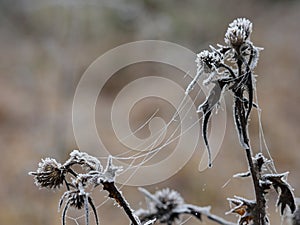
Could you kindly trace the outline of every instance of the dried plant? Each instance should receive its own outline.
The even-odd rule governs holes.
[[[281,207],[281,214],[283,214],[287,205],[293,213],[296,209],[292,189],[286,180],[287,173],[281,174],[277,174],[274,166],[272,173],[265,173],[264,168],[269,161],[261,154],[253,158],[248,129],[250,113],[253,107],[259,107],[254,102],[255,90],[255,81],[254,68],[256,67],[259,57],[259,53],[262,49],[255,46],[250,40],[250,36],[252,31],[252,23],[247,19],[243,18],[239,18],[230,23],[225,36],[225,40],[226,46],[218,45],[218,49],[210,46],[211,51],[205,50],[198,54],[196,61],[198,67],[196,75],[194,79],[186,89],[186,95],[190,92],[199,80],[201,75],[206,77],[204,81],[204,85],[212,84],[214,85],[205,101],[199,106],[198,110],[203,113],[202,129],[204,142],[208,151],[209,159],[208,166],[212,165],[210,149],[207,136],[208,123],[213,111],[217,106],[224,92],[231,92],[233,97],[233,115],[237,132],[241,146],[245,150],[249,168],[247,173],[242,174],[242,177],[251,176],[254,184],[256,200],[252,201],[238,197],[228,200],[236,205],[230,212],[240,214],[239,224],[247,224],[251,223],[264,225],[269,223],[266,212],[266,200],[265,195],[272,186],[279,194],[277,205]]]
[[[87,154],[87,153],[75,150],[70,153],[70,158],[63,164],[57,163],[55,159],[46,158],[46,159],[39,163],[39,166],[36,172],[30,172],[29,174],[34,176],[35,184],[40,188],[59,189],[64,183],[67,189],[64,194],[63,194],[59,203],[59,210],[62,206],[65,200],[65,205],[62,214],[62,224],[65,225],[66,214],[69,207],[80,209],[84,208],[86,217],[86,225],[89,225],[89,205],[92,209],[95,217],[96,224],[99,224],[97,212],[91,196],[87,190],[90,185],[94,187],[102,185],[103,189],[109,192],[109,197],[115,200],[124,210],[133,224],[137,225],[141,224],[137,217],[134,215],[132,210],[127,202],[121,193],[115,185],[115,178],[118,172],[122,168],[112,165],[112,158],[108,157],[107,165],[104,170],[99,160],[96,158]],[[77,173],[72,167],[76,165],[80,165],[86,173]],[[69,178],[72,182],[67,180]]]
[[[236,196],[228,199],[233,208],[227,213],[233,213],[239,216],[237,223],[241,225],[247,224],[266,225],[270,223],[267,214],[267,194],[272,187],[278,194],[277,206],[283,215],[288,207],[291,213],[297,212],[290,217],[294,225],[299,224],[299,213],[296,209],[293,191],[287,180],[288,173],[277,173],[273,161],[264,157],[261,152],[254,156],[251,147],[248,129],[250,115],[253,108],[260,108],[255,101],[256,94],[254,69],[259,59],[259,52],[263,49],[254,46],[250,39],[252,31],[252,24],[248,19],[240,18],[235,20],[230,24],[225,35],[225,45],[210,46],[210,51],[205,50],[198,54],[196,61],[198,67],[196,76],[187,87],[186,94],[191,92],[201,76],[205,76],[204,85],[212,84],[213,86],[206,100],[198,107],[198,111],[203,113],[202,128],[204,142],[209,156],[208,166],[212,166],[211,153],[207,133],[209,122],[213,111],[217,108],[223,93],[230,92],[233,97],[233,115],[239,141],[245,152],[249,169],[247,172],[233,175],[240,178],[251,177],[254,185],[255,201]],[[100,186],[109,193],[108,197],[114,199],[124,210],[133,225],[149,225],[158,222],[170,225],[177,222],[183,214],[189,214],[201,221],[203,215],[214,222],[225,225],[231,225],[236,224],[210,213],[210,207],[201,207],[185,203],[183,199],[178,192],[168,189],[160,190],[153,194],[142,188],[138,189],[145,195],[147,202],[147,208],[133,211],[115,184],[115,179],[121,168],[112,165],[112,157],[109,156],[105,170],[98,159],[83,152],[74,149],[67,161],[62,164],[51,158],[44,159],[39,163],[37,171],[28,173],[34,177],[35,183],[39,188],[60,189],[65,185],[66,189],[59,202],[59,210],[63,207],[62,212],[62,225],[66,224],[66,215],[69,208],[85,209],[86,224],[89,225],[89,208],[91,208],[95,218],[96,224],[99,224],[98,214],[89,190],[93,190],[96,186]],[[79,165],[83,174],[76,171]]]

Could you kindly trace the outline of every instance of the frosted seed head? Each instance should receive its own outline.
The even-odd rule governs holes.
[[[180,194],[176,191],[172,190],[168,188],[166,188],[158,191],[154,194],[157,199],[161,202],[164,207],[164,208],[171,209],[171,210],[174,209],[179,206],[185,203],[184,202],[184,201]]]
[[[63,166],[54,159],[52,158],[45,158],[47,159],[42,159],[42,161],[38,164],[38,168],[36,172],[31,172],[28,174],[34,176],[35,184],[37,186],[41,188],[51,188],[49,189],[55,188],[59,188],[63,183],[65,178],[65,174],[66,172]]]
[[[216,51],[210,52],[207,50],[205,50],[196,55],[198,56],[197,57],[195,61],[196,61],[198,69],[199,68],[203,68],[204,72],[206,73],[210,73],[215,70],[219,66],[222,61],[222,59],[221,55],[217,52]]]
[[[237,18],[239,19],[235,19],[232,23],[230,23],[226,33],[225,36],[224,40],[226,44],[235,48],[240,46],[248,40],[250,40],[250,36],[252,32],[252,24],[248,19],[244,18]]]

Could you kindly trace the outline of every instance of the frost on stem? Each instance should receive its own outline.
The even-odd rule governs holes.
[[[79,210],[84,208],[86,217],[86,225],[89,225],[89,207],[92,208],[95,218],[96,224],[99,224],[97,212],[90,193],[87,191],[90,186],[93,188],[102,185],[103,189],[109,192],[109,197],[114,199],[125,211],[131,221],[135,225],[139,225],[140,222],[133,212],[122,194],[115,185],[115,179],[121,168],[113,165],[111,156],[108,157],[106,168],[104,169],[98,159],[84,152],[80,152],[79,150],[75,150],[70,153],[70,157],[63,165],[50,158],[42,159],[36,172],[31,172],[28,174],[34,176],[36,186],[41,187],[45,187],[51,189],[60,188],[64,183],[66,186],[66,190],[62,196],[59,203],[59,208],[60,210],[65,202],[62,212],[62,224],[65,225],[66,216],[69,206]],[[75,170],[75,165],[80,165],[87,173],[80,173]]]

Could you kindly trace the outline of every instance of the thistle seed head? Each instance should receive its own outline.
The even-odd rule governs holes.
[[[252,32],[252,24],[248,19],[242,18],[237,18],[239,19],[235,19],[232,23],[230,23],[224,38],[226,44],[235,48],[239,47],[240,46],[248,40],[250,39],[250,36]]]
[[[65,174],[66,172],[62,165],[52,158],[45,158],[47,159],[42,159],[36,172],[30,172],[29,174],[33,176],[34,176],[36,186],[40,187],[41,188],[51,188],[49,189],[59,188],[63,183],[65,178]]]

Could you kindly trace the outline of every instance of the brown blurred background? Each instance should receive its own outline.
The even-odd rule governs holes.
[[[77,83],[85,70],[96,58],[112,48],[128,42],[146,39],[156,39],[174,42],[186,47],[195,52],[199,52],[210,44],[223,43],[223,36],[229,23],[236,17],[247,17],[254,23],[252,41],[258,46],[264,47],[257,70],[258,90],[266,139],[279,172],[290,171],[289,180],[295,191],[295,196],[300,196],[299,164],[300,158],[299,150],[300,140],[299,125],[300,103],[300,50],[299,46],[300,36],[300,2],[288,0],[243,1],[233,0],[200,1],[194,0],[183,1],[135,0],[87,1],[1,0],[0,5],[0,43],[1,47],[0,72],[0,146],[1,150],[0,165],[0,224],[33,225],[53,225],[60,224],[60,215],[57,211],[57,204],[61,193],[57,191],[38,190],[28,172],[36,169],[38,161],[43,157],[51,156],[63,161],[71,150],[77,148],[72,129],[71,113],[73,97]],[[164,187],[170,187],[180,192],[187,202],[203,206],[211,204],[213,213],[223,215],[229,208],[226,198],[235,195],[253,198],[253,191],[251,181],[232,179],[227,186],[221,188],[235,173],[245,171],[247,167],[234,130],[229,100],[228,107],[227,133],[221,150],[215,161],[212,169],[199,173],[197,169],[199,158],[195,157],[177,174],[164,182],[147,187],[151,191]],[[129,224],[123,212],[110,201],[98,208],[101,224]],[[129,73],[121,78],[112,80],[101,96],[108,106],[118,91],[127,80],[133,79]],[[133,187],[124,187],[123,192],[135,210],[144,204],[143,196]],[[280,224],[281,220],[274,207],[276,194],[272,192],[270,196],[270,204],[269,211],[272,224]],[[253,115],[251,130],[253,137],[253,143],[257,145],[257,117]],[[96,205],[100,204],[106,194],[96,192]],[[110,146],[118,145],[112,137],[106,144]],[[79,216],[83,213],[70,210],[70,215]],[[194,218],[185,224],[200,224]],[[144,112],[151,109],[151,105],[144,105]],[[142,115],[136,115],[141,121],[145,120]],[[67,220],[68,224],[76,224],[73,220]],[[203,224],[214,224],[205,219]],[[110,118],[103,117],[98,120],[106,121]],[[83,220],[78,220],[78,224],[84,224]],[[229,219],[236,220],[231,216],[225,216]],[[111,135],[109,129],[107,136]]]

